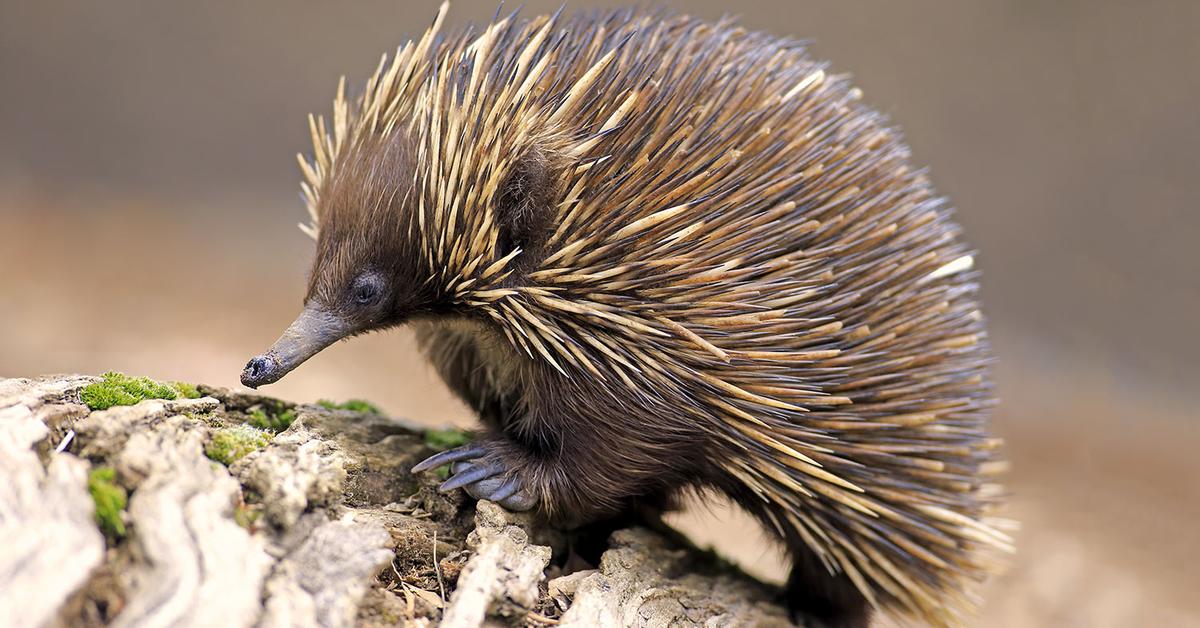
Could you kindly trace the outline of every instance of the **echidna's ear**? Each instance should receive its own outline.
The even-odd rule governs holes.
[[[543,152],[535,147],[523,153],[513,164],[497,192],[495,207],[500,233],[497,243],[497,258],[501,258],[520,248],[524,254],[539,250],[546,236],[552,215],[554,180],[552,165]]]

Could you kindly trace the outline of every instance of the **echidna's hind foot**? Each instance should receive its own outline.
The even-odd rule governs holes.
[[[446,492],[462,487],[472,497],[496,502],[506,509],[517,511],[529,510],[535,505],[535,501],[518,476],[484,443],[468,445],[436,454],[419,463],[411,469],[415,473],[425,471],[447,464],[451,465],[451,477],[439,486],[439,490]]]
[[[786,602],[796,623],[807,628],[867,628],[870,623],[871,606],[845,575],[833,576],[817,558],[806,548],[800,547],[793,550],[795,561],[785,589]]]

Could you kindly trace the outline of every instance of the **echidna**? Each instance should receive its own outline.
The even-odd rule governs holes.
[[[443,484],[569,525],[593,521],[638,507],[668,504],[684,490],[723,492],[756,517],[787,546],[795,564],[786,592],[797,615],[828,626],[865,626],[872,607],[888,608],[932,624],[958,624],[977,602],[973,590],[1011,543],[988,514],[1002,492],[990,477],[1001,467],[984,423],[993,399],[987,373],[989,354],[970,256],[950,213],[887,120],[861,102],[861,92],[794,41],[746,31],[734,24],[632,10],[496,20],[480,31],[441,36],[445,5],[428,31],[384,60],[353,101],[339,86],[331,123],[310,118],[315,157],[301,160],[316,255],[303,312],[270,351],[249,361],[241,380],[250,387],[273,382],[337,339],[412,322],[428,356],[452,390],[478,412],[486,428],[473,444],[427,459],[416,472],[452,462],[454,475]]]

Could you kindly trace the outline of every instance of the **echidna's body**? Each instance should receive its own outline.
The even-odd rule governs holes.
[[[431,30],[382,66],[353,105],[339,95],[331,127],[315,123],[316,157],[304,164],[318,250],[306,312],[271,352],[248,365],[247,384],[270,382],[336,338],[413,319],[432,361],[452,388],[478,411],[488,428],[477,446],[459,455],[452,485],[560,520],[584,522],[615,513],[634,503],[667,500],[685,488],[716,489],[738,500],[788,545],[797,565],[788,589],[800,611],[831,624],[865,623],[868,604],[893,608],[933,623],[955,623],[973,604],[971,585],[983,577],[1007,541],[985,515],[998,490],[988,480],[995,443],[985,432],[985,413],[992,400],[985,372],[988,355],[966,248],[944,202],[909,160],[908,150],[843,77],[829,74],[794,42],[684,18],[628,12],[496,22],[480,33],[438,38],[444,8]]]

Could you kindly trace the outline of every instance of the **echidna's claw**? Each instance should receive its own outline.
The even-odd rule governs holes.
[[[433,455],[414,466],[411,470],[412,473],[419,473],[447,464],[480,457],[486,453],[486,449],[481,444],[470,444]]]
[[[490,478],[503,472],[505,467],[497,463],[478,463],[471,461],[457,462],[452,467],[453,475],[439,486],[439,491],[446,492]]]
[[[451,477],[439,486],[439,490],[445,492],[462,487],[473,498],[493,501],[510,511],[522,511],[532,509],[537,502],[518,475],[494,453],[490,453],[486,443],[475,443],[436,454],[415,465],[411,472],[418,473],[451,463]]]
[[[488,497],[491,501],[500,502],[510,497],[517,492],[521,488],[521,484],[514,478],[504,478],[499,485],[495,489],[491,491]]]
[[[528,510],[534,507],[535,501],[530,492],[524,488],[524,483],[516,476],[497,475],[468,484],[463,487],[468,494],[477,499],[484,499],[495,502],[511,511],[521,511]],[[460,469],[455,469],[456,473],[465,472]],[[462,463],[469,465],[474,463]]]

